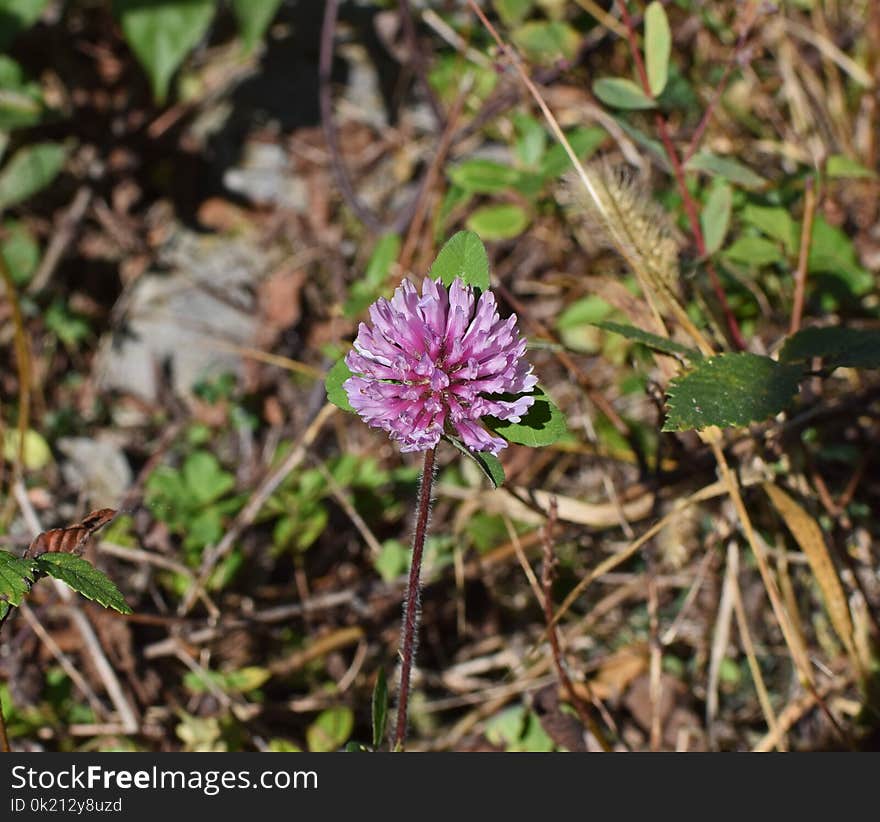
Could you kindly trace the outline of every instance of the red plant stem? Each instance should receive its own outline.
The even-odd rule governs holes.
[[[4,715],[3,716],[2,705],[0,705],[0,752],[10,753],[11,749],[7,734]]]
[[[815,212],[817,202],[812,177],[806,181],[805,190],[805,200],[803,222],[801,234],[798,265],[795,276],[795,292],[789,333],[794,334],[800,329],[804,308],[807,273]]]
[[[667,123],[663,115],[659,111],[655,113],[655,123],[674,174],[679,192],[690,223],[692,234],[700,257],[707,258],[706,248],[695,203],[687,187],[683,169],[680,159],[671,139]],[[724,314],[732,342],[738,350],[744,350],[746,345],[737,321],[730,307],[716,269],[711,260],[707,259],[705,263],[713,290]],[[646,69],[637,41],[632,19],[627,8],[625,0],[619,0],[622,19],[626,27],[629,46],[644,92],[648,97],[653,97]]]
[[[404,611],[401,642],[401,668],[397,720],[393,749],[402,750],[406,739],[408,703],[411,673],[414,660],[419,620],[420,588],[420,571],[430,512],[430,506],[434,475],[435,447],[425,452],[419,496],[410,572]]]

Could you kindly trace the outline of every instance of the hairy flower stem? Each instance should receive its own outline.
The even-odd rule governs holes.
[[[419,616],[420,588],[420,572],[430,512],[431,495],[434,477],[434,466],[436,447],[425,452],[424,462],[419,494],[418,507],[413,543],[411,565],[403,618],[401,642],[401,668],[397,719],[393,750],[402,750],[405,742],[407,726],[407,714],[411,673],[415,655]]]

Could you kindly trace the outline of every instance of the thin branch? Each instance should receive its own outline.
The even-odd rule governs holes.
[[[708,257],[707,251],[695,202],[687,186],[683,166],[671,138],[666,118],[658,110],[655,114],[655,123],[674,176],[691,228],[692,235],[699,254],[705,260],[705,264],[713,290],[722,310],[733,344],[740,350],[744,350],[746,346],[739,324],[728,302],[715,266]],[[647,72],[637,40],[633,21],[627,8],[625,0],[618,0],[622,18],[627,30],[627,39],[642,87],[647,96],[653,97]]]
[[[795,290],[789,334],[794,334],[800,329],[805,301],[805,292],[810,250],[814,220],[817,203],[813,178],[808,178],[805,184],[805,198],[803,222],[801,232],[798,264],[795,276]]]

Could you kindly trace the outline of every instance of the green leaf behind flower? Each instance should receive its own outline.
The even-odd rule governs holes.
[[[439,277],[448,288],[457,277],[467,284],[487,291],[490,285],[488,255],[480,238],[476,233],[469,231],[460,231],[443,245],[430,270],[430,277],[435,278]]]
[[[556,442],[568,432],[564,415],[539,386],[532,393],[535,397],[535,401],[527,413],[518,424],[488,416],[482,419],[489,429],[509,442],[534,447],[546,446]]]
[[[328,400],[342,410],[354,413],[354,409],[350,404],[346,393],[342,385],[352,374],[343,357],[339,359],[326,375],[325,382],[325,386]]]

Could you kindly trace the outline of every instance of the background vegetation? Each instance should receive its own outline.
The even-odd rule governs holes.
[[[877,747],[878,495],[878,109],[880,5],[862,2],[640,2],[504,0],[474,4],[281,0],[0,0],[0,379],[2,547],[17,558],[40,530],[72,524],[97,507],[121,509],[84,555],[116,583],[133,613],[112,612],[39,582],[0,631],[0,696],[14,750],[326,750],[373,741],[371,698],[382,671],[392,683],[419,462],[327,402],[323,378],[346,349],[367,306],[405,276],[423,277],[444,241],[461,228],[476,232],[488,246],[492,283],[506,312],[516,311],[542,384],[567,417],[567,435],[537,452],[514,444],[501,455],[507,483],[499,490],[453,448],[443,448],[426,559],[423,626],[411,708],[410,749],[581,750],[597,748],[596,729],[618,749],[815,749]],[[533,81],[583,166],[580,178],[522,76]],[[500,50],[490,27],[519,54]],[[28,592],[5,587],[10,603]]]

